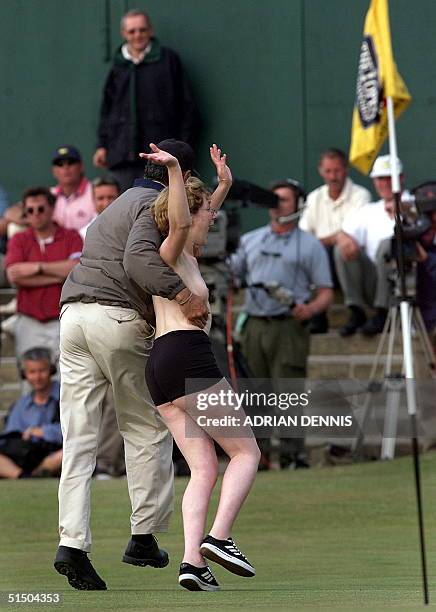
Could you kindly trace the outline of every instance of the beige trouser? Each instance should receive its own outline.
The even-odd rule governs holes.
[[[151,327],[132,309],[76,302],[64,306],[61,313],[60,367],[61,373],[61,422],[63,437],[63,454],[62,473],[59,486],[59,522],[60,544],[89,552],[91,544],[90,521],[90,484],[95,465],[103,399],[110,381],[112,385],[119,429],[124,439],[128,486],[132,509],[131,520],[131,534],[144,534],[167,530],[173,504],[172,438],[152,405],[145,383],[144,368],[152,341]]]

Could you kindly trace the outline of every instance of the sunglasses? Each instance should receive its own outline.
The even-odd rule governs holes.
[[[46,207],[42,205],[35,207],[29,207],[25,208],[24,214],[27,215],[32,215],[38,213],[38,214],[42,214],[46,209]]]
[[[64,159],[66,160],[57,160],[53,162],[53,165],[59,167],[67,166],[71,166],[76,164],[79,163],[78,161],[69,159]]]
[[[131,35],[135,33],[136,32],[140,33],[144,33],[148,31],[150,29],[148,28],[143,27],[141,28],[133,28],[126,31],[127,33],[127,34]]]

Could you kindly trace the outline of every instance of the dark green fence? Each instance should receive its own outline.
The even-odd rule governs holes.
[[[160,40],[179,52],[192,82],[202,112],[204,128],[199,145],[199,168],[207,178],[212,173],[206,157],[208,144],[216,140],[230,154],[234,174],[265,186],[274,179],[289,175],[304,181],[309,189],[319,184],[315,163],[321,150],[332,145],[348,149],[357,60],[364,18],[370,0],[248,0],[155,0],[132,2],[116,0],[1,0],[0,5],[2,36],[0,62],[0,181],[15,199],[29,183],[51,183],[50,152],[61,143],[76,144],[83,151],[89,176],[98,174],[91,163],[102,83],[110,64],[108,58],[119,43],[119,19],[126,9],[135,6],[148,9]],[[436,4],[433,0],[390,0],[391,24],[395,59],[413,97],[413,104],[398,123],[399,152],[404,161],[409,185],[436,176],[433,159],[434,151],[436,88],[434,75]],[[259,214],[250,213],[250,224],[260,219]],[[356,175],[361,182],[369,185],[369,180]]]

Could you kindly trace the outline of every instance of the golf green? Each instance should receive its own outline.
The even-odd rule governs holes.
[[[182,556],[182,539],[180,501],[187,479],[177,479],[175,511],[170,532],[159,537],[160,544],[169,551],[172,560],[167,568],[159,570],[129,566],[119,561],[129,538],[129,503],[125,479],[93,483],[92,527],[94,544],[91,558],[94,565],[109,587],[107,592],[82,592],[71,589],[65,579],[55,572],[52,563],[57,544],[57,480],[1,481],[0,486],[0,610],[7,609],[7,593],[60,593],[61,604],[15,604],[15,608],[22,610],[48,609],[75,610],[171,610],[195,608],[201,610],[249,609],[270,610],[418,610],[423,608],[420,559],[412,463],[409,457],[390,462],[377,462],[330,468],[315,468],[293,472],[261,472],[233,531],[234,539],[256,568],[257,576],[251,579],[236,577],[215,565],[211,566],[223,590],[217,593],[190,593],[177,585],[178,566]],[[422,470],[430,593],[436,603],[436,455],[431,453],[422,457]],[[218,501],[215,493],[210,513]]]

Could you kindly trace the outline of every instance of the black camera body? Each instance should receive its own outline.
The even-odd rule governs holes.
[[[412,199],[415,205],[417,216],[412,220],[404,217],[401,226],[404,264],[408,267],[417,260],[417,253],[416,242],[420,242],[421,238],[432,226],[431,214],[436,211],[436,181],[428,181],[417,186],[411,191]],[[392,240],[391,253],[391,258],[397,259],[397,245],[396,236],[397,228],[395,228],[395,236]]]

